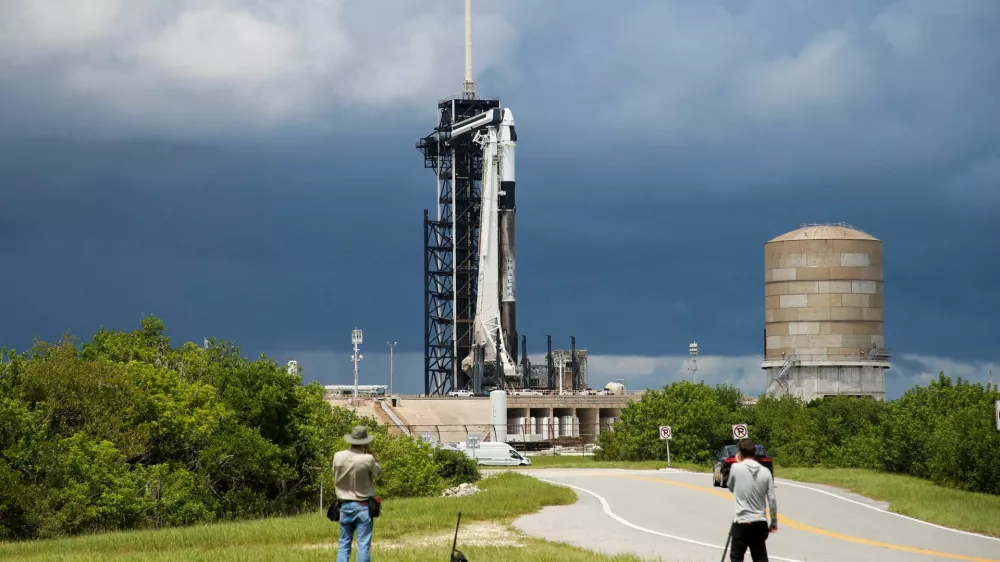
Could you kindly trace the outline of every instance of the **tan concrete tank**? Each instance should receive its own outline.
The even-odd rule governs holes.
[[[881,393],[884,398],[884,368],[889,368],[885,351],[883,299],[883,248],[880,240],[849,225],[839,224],[809,225],[774,238],[765,244],[765,369],[776,369],[769,373],[769,385],[780,373],[788,382],[791,367],[815,366],[872,367],[874,362],[881,365],[874,379],[858,382],[881,387]],[[860,394],[880,394],[875,387]],[[841,369],[836,376],[840,382],[844,374]],[[831,377],[834,371],[816,374]],[[805,398],[810,392],[798,392]],[[857,387],[850,392],[857,395]]]

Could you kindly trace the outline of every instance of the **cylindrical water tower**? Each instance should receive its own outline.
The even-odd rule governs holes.
[[[767,375],[767,392],[772,395],[793,394],[805,400],[833,395],[853,395],[885,398],[885,372],[890,365],[884,341],[883,286],[883,256],[882,241],[848,224],[805,224],[799,229],[774,238],[765,244],[765,352],[762,366]]]

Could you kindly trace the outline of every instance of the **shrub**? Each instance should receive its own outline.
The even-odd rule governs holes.
[[[461,451],[439,448],[435,450],[433,459],[438,468],[438,475],[447,482],[449,486],[453,486],[464,483],[474,483],[480,480],[481,475],[476,462]]]
[[[376,482],[378,492],[383,497],[394,497],[436,496],[441,494],[446,486],[446,482],[438,473],[438,467],[434,461],[433,446],[420,440],[405,436],[397,436],[377,435],[372,446],[382,468]]]

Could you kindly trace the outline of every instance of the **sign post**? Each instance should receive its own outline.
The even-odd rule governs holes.
[[[995,417],[994,421],[996,422],[996,427],[997,431],[1000,431],[1000,400],[995,400]]]
[[[747,424],[736,424],[732,426],[733,434],[733,439],[738,440],[748,438],[749,433]]]
[[[466,448],[472,451],[473,455],[473,459],[477,459],[478,457],[476,449],[479,449],[480,437],[472,435],[467,435],[466,442]]]
[[[672,430],[670,426],[659,426],[659,435],[660,439],[665,441],[666,445],[667,458],[668,468],[671,464],[670,457],[670,451],[669,444],[672,437]]]

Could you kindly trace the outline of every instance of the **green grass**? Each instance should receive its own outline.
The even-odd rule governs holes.
[[[962,491],[936,485],[930,481],[908,476],[856,469],[794,468],[776,467],[777,478],[831,485],[877,500],[888,502],[890,511],[948,527],[1000,537],[1000,496]]]
[[[7,561],[53,561],[74,562],[99,559],[109,561],[270,561],[333,560],[338,532],[336,524],[316,513],[291,517],[160,530],[107,533],[72,538],[14,543],[0,543],[0,559]],[[420,498],[384,500],[382,517],[376,520],[374,543],[387,542],[405,543],[408,538],[445,533],[454,529],[457,513],[461,510],[463,526],[479,521],[495,521],[506,525],[521,515],[536,512],[544,505],[567,505],[576,502],[576,494],[568,488],[550,485],[520,474],[505,473],[488,478],[479,484],[484,492],[465,498]],[[640,562],[636,557],[607,557],[559,543],[524,539],[527,548],[509,547],[463,547],[460,533],[459,548],[475,561],[567,561]],[[377,560],[389,562],[411,562],[448,559],[450,544],[377,551]],[[306,545],[325,545],[333,548],[305,550]]]
[[[667,464],[665,460],[647,461],[596,461],[593,456],[531,456],[532,466],[510,467],[485,467],[490,469],[499,468],[505,468],[521,470],[526,470],[548,468],[594,468],[638,469],[643,470],[666,468]],[[687,463],[672,462],[670,467],[700,472],[710,472],[710,467]]]

